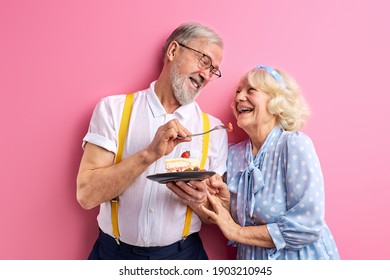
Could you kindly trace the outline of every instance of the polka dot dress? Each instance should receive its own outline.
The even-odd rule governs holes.
[[[228,186],[231,193],[231,211],[233,217],[238,224],[249,226],[266,224],[276,248],[264,248],[242,244],[238,244],[237,259],[283,259],[287,260],[304,259],[340,259],[336,244],[330,231],[324,220],[324,182],[319,161],[311,139],[305,134],[301,132],[288,132],[277,126],[271,131],[261,149],[256,156],[252,156],[252,149],[250,140],[230,146],[228,158],[227,175]]]

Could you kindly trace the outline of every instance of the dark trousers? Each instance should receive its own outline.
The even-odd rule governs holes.
[[[100,230],[99,235],[88,258],[90,260],[159,260],[208,260],[208,257],[205,251],[200,237],[198,233],[194,233],[188,236],[185,240],[181,240],[170,245],[154,247],[142,247],[134,246],[121,242],[119,246],[114,238]]]

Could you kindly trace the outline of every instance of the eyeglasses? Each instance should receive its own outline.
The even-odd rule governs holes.
[[[203,56],[199,58],[198,67],[201,70],[205,70],[210,69],[210,72],[212,75],[209,80],[213,80],[221,77],[221,73],[219,69],[215,68],[212,64],[212,59],[207,55],[197,50],[180,43],[177,43],[181,46],[188,49],[198,53],[202,55]]]

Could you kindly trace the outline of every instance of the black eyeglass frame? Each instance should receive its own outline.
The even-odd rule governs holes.
[[[180,46],[188,49],[198,53],[202,55],[201,59],[200,57],[199,60],[198,65],[199,69],[203,70],[207,70],[210,69],[210,73],[211,73],[217,77],[220,78],[221,76],[221,71],[217,68],[216,68],[212,65],[212,61],[211,57],[193,48],[187,46],[181,43],[178,43],[179,45]],[[208,60],[210,65],[208,66],[202,66],[201,62],[204,57],[205,59],[205,56]],[[204,60],[203,61],[204,63]]]

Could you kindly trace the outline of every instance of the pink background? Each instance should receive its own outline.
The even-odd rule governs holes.
[[[57,1],[1,0],[0,5],[0,89],[2,100],[0,105],[1,149],[0,259],[86,259],[97,234],[96,216],[97,209],[86,211],[79,206],[75,198],[77,170],[82,153],[81,142],[86,131],[94,105],[103,96],[130,92],[148,87],[149,83],[157,77],[160,69],[160,50],[165,39],[178,24],[187,21],[195,21],[210,25],[223,36],[226,45],[221,79],[214,82],[203,91],[199,99],[203,109],[221,118],[224,122],[233,121],[229,106],[236,84],[243,72],[258,64],[267,64],[289,71],[300,84],[313,112],[305,129],[314,141],[321,161],[326,183],[326,219],[334,235],[343,259],[390,259],[390,225],[387,215],[390,211],[389,156],[389,74],[390,65],[389,2],[385,0],[358,1],[348,0],[314,1],[306,0],[286,1],[240,1],[227,7],[228,1],[216,0],[182,1],[77,0]],[[211,259],[234,259],[234,250],[225,245],[226,241],[215,227],[206,226],[201,232]],[[230,136],[231,142],[242,139],[243,135],[237,128]]]

